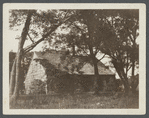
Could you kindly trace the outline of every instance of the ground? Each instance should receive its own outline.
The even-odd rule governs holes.
[[[34,96],[32,95],[28,96],[24,95],[20,96],[20,97],[15,105],[10,105],[10,108],[13,109],[97,109],[104,108],[102,109],[111,108],[115,108],[113,109],[120,108],[139,108],[139,102],[138,95],[134,95],[124,96],[123,94],[117,95],[119,94],[112,94],[112,95],[107,93],[96,95],[91,94],[93,93],[82,93],[80,94],[67,94],[49,95],[38,95]]]

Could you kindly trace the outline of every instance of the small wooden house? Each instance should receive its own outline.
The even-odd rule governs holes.
[[[48,51],[43,53],[41,52],[34,52],[34,53],[25,81],[25,88],[26,94],[31,94],[32,92],[33,84],[32,84],[35,80],[39,80],[45,83],[45,93],[47,94],[49,90],[50,86],[48,83],[48,80],[52,81],[52,78],[55,78],[54,80],[57,81],[56,78],[56,72],[55,76],[48,76],[51,74],[48,74],[46,68],[47,70],[47,66],[49,70],[53,68],[65,73],[64,75],[59,78],[59,85],[61,89],[61,90],[65,91],[78,89],[78,86],[81,85],[85,89],[86,87],[88,91],[92,89],[93,88],[94,74],[94,68],[92,64],[88,62],[81,62],[81,58],[76,56],[77,57],[70,57],[68,54],[66,57],[66,51],[62,51],[50,50]],[[114,90],[115,78],[115,74],[113,73],[107,68],[105,66],[102,62],[99,62],[98,65],[99,77],[99,81],[102,81],[102,86],[103,84],[102,90]],[[46,62],[45,66],[44,67],[42,63],[41,65],[41,61]],[[67,88],[63,86],[66,85],[67,83]],[[57,84],[53,84],[54,87]]]

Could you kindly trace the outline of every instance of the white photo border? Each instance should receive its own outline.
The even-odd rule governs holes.
[[[8,115],[142,115],[146,113],[146,5],[142,3],[6,3],[4,4],[3,5],[3,89],[3,114]],[[47,9],[45,8],[56,9],[106,9],[139,9],[139,31],[140,35],[139,46],[139,109],[10,109],[9,106],[9,51],[7,50],[9,42],[9,39],[10,35],[8,34],[9,26],[9,10],[12,9]]]

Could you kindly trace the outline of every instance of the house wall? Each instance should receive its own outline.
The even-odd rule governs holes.
[[[36,60],[32,60],[32,61],[29,68],[25,81],[25,88],[26,94],[30,94],[32,91],[31,92],[32,83],[35,79],[39,79],[43,81],[46,81],[47,77],[45,73],[45,71],[43,67],[40,63],[35,61]]]
[[[115,79],[115,75],[99,75],[99,79],[97,81],[99,89],[99,91],[115,91],[116,88],[115,83],[116,85]],[[78,79],[74,81],[78,81],[78,82],[84,90],[85,91],[93,91],[94,89],[94,75],[78,75],[77,78]]]
[[[50,85],[44,86],[48,88],[46,90],[45,88],[45,93],[48,93],[49,91],[62,92],[74,92],[79,89],[82,91],[93,91],[94,86],[94,75],[81,75],[71,74],[67,74],[59,78],[52,79],[56,82],[52,81],[54,82]],[[43,66],[41,65],[39,61],[32,60],[32,61],[29,68],[26,78],[25,82],[25,86],[26,94],[28,94],[32,93],[31,87],[32,89],[32,83],[35,79],[39,79],[43,81],[50,80],[51,80],[49,77],[48,79],[46,73],[45,75],[45,70]],[[99,87],[99,91],[111,91],[115,90],[115,76],[113,75],[99,75],[98,83]]]
[[[86,92],[95,90],[94,89],[94,75],[85,75],[67,74],[69,75],[64,75],[64,76],[58,79],[54,79],[56,80],[51,86],[53,85],[52,89],[54,92],[58,92],[62,93],[64,92],[69,93],[67,92],[72,93],[74,93],[76,91],[82,92],[82,91]],[[98,80],[99,90],[100,91],[105,91],[103,92],[110,91],[115,91],[115,76],[113,75],[100,75]],[[50,92],[50,89],[49,90]]]
[[[74,88],[75,82],[75,77],[71,75],[67,74],[64,75],[59,78],[55,78],[51,76],[48,80],[51,80],[52,79],[51,83],[48,83],[48,88],[47,86],[48,90],[48,93],[52,91],[54,92],[61,93],[72,93],[74,91],[75,87]]]

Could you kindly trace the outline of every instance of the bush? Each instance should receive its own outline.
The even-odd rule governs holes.
[[[68,75],[64,75],[66,76],[62,76],[59,78],[55,78],[55,79],[51,84],[51,86],[54,92],[61,93],[73,93],[74,91],[74,80],[73,82],[74,79],[69,77]]]
[[[139,74],[138,74],[134,76],[132,76],[130,77],[131,81],[131,83],[130,83],[132,91],[135,92],[137,87],[139,83]]]
[[[115,91],[116,89],[116,84],[114,79],[112,78],[110,78],[106,86],[107,91]]]
[[[36,79],[31,83],[30,92],[31,90],[30,94],[46,94],[46,83],[38,79]]]

